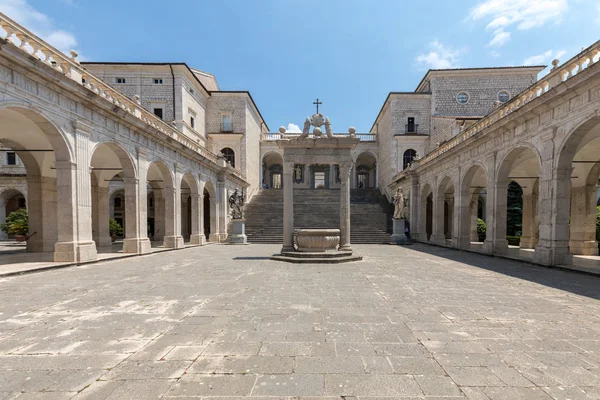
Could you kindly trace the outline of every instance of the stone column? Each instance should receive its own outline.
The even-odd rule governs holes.
[[[411,185],[409,207],[409,229],[411,238],[419,239],[419,211],[418,213],[420,203],[419,188],[419,182],[417,176],[413,175],[411,179]]]
[[[0,196],[0,222],[5,222],[6,216],[6,207],[5,198],[2,196]],[[2,231],[0,231],[0,240],[6,240],[8,237],[8,235]],[[28,203],[28,207],[29,209],[29,205]]]
[[[283,162],[283,183],[284,199],[283,222],[283,246],[281,252],[287,252],[294,251],[293,235],[294,227],[293,185],[293,174],[294,162]]]
[[[454,227],[455,223],[454,221],[454,217],[455,211],[454,213],[455,204],[454,197],[447,199],[447,238],[447,239],[451,239],[452,243],[456,237],[454,231]]]
[[[79,121],[74,121],[75,155],[76,163],[56,160],[58,215],[58,241],[55,246],[54,260],[58,262],[84,262],[98,259],[96,246],[92,238],[90,158],[89,139],[92,131],[91,127]]]
[[[92,206],[93,216],[92,220],[93,224],[93,239],[95,242],[97,248],[110,248],[112,240],[111,241],[109,226],[110,211],[109,206],[109,187],[94,186],[92,192],[92,196],[93,208]]]
[[[166,211],[164,197],[164,189],[153,189],[154,197],[154,234],[153,241],[163,241],[165,234],[165,219]]]
[[[57,241],[58,235],[56,192],[56,178],[45,178],[38,175],[28,174],[26,178],[27,182],[28,200],[27,204],[29,232],[30,237],[27,243],[27,252],[50,252],[54,251],[54,246]]]
[[[227,229],[228,201],[227,190],[225,181],[218,181],[217,184],[218,210],[218,242],[225,242],[227,239]]]
[[[165,195],[164,201],[165,207],[165,235],[163,239],[163,246],[167,248],[179,249],[184,247],[183,237],[179,234],[178,223],[180,219],[178,212],[179,194],[175,187],[165,187],[163,191]]]
[[[139,232],[139,237],[143,240],[145,238],[148,244],[142,246],[148,246],[148,251],[151,251],[151,245],[148,236],[148,190],[147,175],[149,164],[147,160],[147,150],[141,148],[137,148],[138,170],[138,194],[137,221]],[[156,202],[153,207],[156,211]]]
[[[141,185],[139,178],[127,177],[124,178],[125,206],[125,213],[126,217],[125,222],[125,232],[126,236],[124,240],[123,249],[123,253],[129,253],[142,254],[151,252],[151,245],[147,235],[147,222],[146,218],[147,194],[145,179],[141,182],[145,183]]]
[[[203,211],[203,195],[192,193],[191,196],[192,207],[191,214],[191,229],[190,242],[191,244],[202,245],[206,244],[206,238],[204,234]]]
[[[506,254],[508,251],[508,242],[506,238],[507,224],[507,195],[508,183],[504,182],[498,182],[495,186],[495,192],[494,194],[495,202],[493,210],[494,214],[492,229],[490,232],[492,234],[493,248],[493,253],[498,254]]]
[[[477,194],[471,195],[471,200],[469,206],[470,219],[469,230],[470,242],[479,242],[479,236],[477,232],[478,207],[479,201],[479,194],[475,193]]]
[[[522,235],[520,241],[520,248],[525,249],[531,249],[535,248],[535,243],[536,241],[534,229],[534,222],[535,218],[534,213],[534,200],[533,195],[529,194],[525,195],[524,193],[523,198],[522,221]]]
[[[570,235],[569,246],[571,254],[578,255],[598,255],[598,243],[596,240],[596,186],[582,186],[572,188],[571,195],[571,212]]]
[[[542,160],[541,167],[539,189],[539,239],[536,245],[534,258],[536,262],[546,265],[561,265],[570,264],[572,260],[569,250],[569,215],[571,196],[571,168],[559,169],[554,168],[552,158]]]
[[[351,222],[350,197],[350,175],[352,164],[348,163],[340,165],[340,178],[341,182],[340,201],[340,233],[341,231],[339,251],[352,251],[350,236]]]

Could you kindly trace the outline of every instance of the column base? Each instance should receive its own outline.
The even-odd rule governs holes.
[[[568,265],[572,264],[572,256],[569,252],[569,248],[567,244],[558,244],[555,242],[551,242],[554,246],[550,245],[546,245],[543,243],[538,243],[535,248],[535,252],[534,259],[537,263],[544,265]]]
[[[219,234],[214,233],[216,234],[211,233],[209,236],[209,242],[219,242]]]
[[[297,250],[293,247],[295,246],[284,246],[286,245],[282,246],[281,253],[290,252],[294,252]]]
[[[350,244],[346,244],[344,245],[340,245],[338,249],[338,251],[343,252],[348,252],[352,253],[352,248]]]
[[[483,252],[487,254],[493,254],[494,252],[494,242],[490,240],[486,240],[483,242],[482,251]]]
[[[190,243],[196,245],[204,245],[207,243],[206,240],[206,236],[203,234],[192,234],[190,237]]]
[[[101,238],[95,238],[94,241],[96,245],[97,248],[110,248],[112,245],[112,240],[110,236],[109,237]]]
[[[498,254],[502,255],[508,253],[508,240],[504,239],[498,239],[493,242],[494,252],[494,254]],[[484,244],[484,249],[485,247],[485,242]]]
[[[150,240],[146,237],[140,237],[138,238],[128,238],[124,239],[123,244],[123,253],[136,254],[145,254],[151,252],[151,245]]]
[[[97,260],[97,252],[95,242],[91,241],[87,242],[56,242],[54,250],[54,262],[73,262],[80,263]]]
[[[520,245],[519,247],[523,249],[535,249],[537,242],[537,238],[535,237],[521,237],[520,241]]]
[[[227,241],[228,235],[227,233],[219,233],[218,236],[218,241],[219,243],[223,243]]]
[[[163,246],[167,248],[177,249],[184,248],[184,240],[182,236],[178,235],[176,236],[165,236],[163,242]]]
[[[585,241],[581,240],[573,241],[569,241],[570,253],[574,255],[598,256],[598,242],[594,240],[595,241]]]

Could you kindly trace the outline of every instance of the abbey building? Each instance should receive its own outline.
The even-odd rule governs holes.
[[[259,203],[278,205],[277,191],[282,188],[283,158],[276,140],[293,134],[269,128],[250,92],[221,89],[216,76],[183,63],[79,62],[76,52],[67,57],[8,18],[0,14],[5,45],[0,52],[0,145],[0,222],[18,208],[28,208],[32,237],[26,242],[29,252],[54,252],[56,260],[87,261],[95,258],[99,248],[112,246],[108,220],[113,218],[123,229],[123,252],[146,253],[155,245],[177,248],[190,244],[227,241],[230,216],[227,199],[236,188],[244,191],[249,229],[277,242],[280,222],[264,214],[252,224],[253,215],[261,215]],[[413,91],[389,92],[369,132],[355,132],[360,141],[352,153],[353,163],[349,183],[354,203],[374,205],[363,221],[358,207],[351,211],[359,233],[377,219],[381,238],[388,234],[390,211],[375,204],[389,202],[398,186],[408,195],[408,222],[414,239],[441,245],[521,258],[547,264],[573,263],[572,255],[598,255],[591,215],[595,212],[597,174],[596,139],[600,142],[600,127],[597,122],[599,82],[598,42],[564,64],[555,63],[550,74],[537,80],[543,66],[448,69],[428,71]],[[293,186],[309,199],[312,191],[335,191],[341,187],[338,164],[294,164]],[[506,236],[506,188],[513,181],[522,189],[523,210],[519,246],[509,245]],[[487,223],[485,238],[476,235],[477,219]],[[334,135],[348,135],[348,128],[332,122]],[[582,223],[568,225],[569,218]]]

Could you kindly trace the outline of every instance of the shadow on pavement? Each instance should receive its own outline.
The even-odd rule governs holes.
[[[409,248],[411,250],[439,257],[510,276],[580,295],[600,300],[600,277],[576,271],[565,270],[551,267],[540,266],[524,262],[485,255],[461,250],[435,246],[421,243],[415,243]]]

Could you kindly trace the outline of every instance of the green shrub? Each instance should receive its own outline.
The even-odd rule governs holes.
[[[121,236],[123,233],[123,229],[119,223],[114,219],[110,219],[109,222],[109,233],[111,237],[117,236]]]
[[[477,221],[477,231],[478,237],[481,242],[485,241],[486,235],[486,224],[482,219],[478,218]]]
[[[506,238],[508,242],[508,245],[520,246],[520,236],[507,236]]]
[[[27,235],[28,231],[28,217],[27,210],[23,208],[13,212],[9,214],[6,218],[5,222],[0,223],[0,230],[8,234],[21,235]]]

